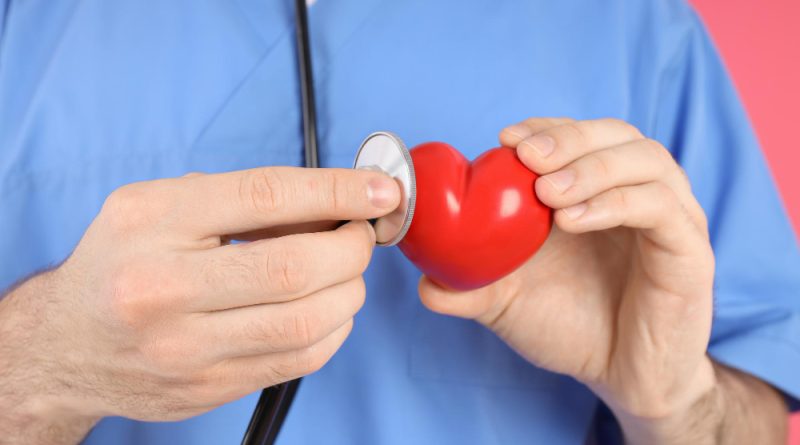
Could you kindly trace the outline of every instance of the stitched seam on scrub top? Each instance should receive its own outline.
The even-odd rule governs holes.
[[[335,57],[338,53],[350,43],[353,38],[378,11],[382,2],[379,2],[358,24],[354,26],[348,36],[344,38],[337,48],[330,51],[327,64],[320,66],[314,73],[314,87],[317,94],[316,98],[317,100],[316,107],[318,119],[318,129],[325,129],[319,123],[319,116],[323,107],[319,106],[324,103],[323,95],[318,92],[322,91],[319,85],[332,68]],[[285,124],[282,122],[275,122],[269,129],[269,133],[273,132],[276,126]],[[289,110],[298,107],[295,105],[284,107],[284,115]],[[322,134],[319,135],[320,139],[322,139]]]
[[[236,98],[243,87],[248,84],[251,79],[255,75],[272,53],[277,46],[287,37],[288,31],[284,31],[275,41],[272,45],[267,48],[254,65],[240,81],[203,126],[196,136],[188,146],[188,152],[191,153],[197,145],[218,120],[223,113],[227,110],[231,102]]]
[[[246,11],[242,5],[241,0],[234,0],[233,2],[240,15],[242,16],[243,20],[247,22],[250,30],[255,36],[258,40],[262,41],[264,45],[268,45],[269,43],[267,39],[258,31],[260,29],[257,22],[256,23],[250,14]],[[289,28],[284,30],[276,39],[280,40],[288,33],[293,29],[290,24]]]
[[[317,67],[314,73],[314,86],[317,92],[317,112],[318,118],[322,107],[319,105],[323,103],[320,92],[319,85],[322,79],[327,75],[331,68],[332,62],[335,57],[352,39],[376,13],[380,11],[380,7],[383,2],[378,2],[370,12],[366,14],[362,20],[354,26],[348,36],[344,38],[337,48],[330,51],[327,64],[321,64],[313,65]],[[232,93],[221,108],[215,114],[212,119],[189,147],[190,152],[196,146],[205,134],[213,125],[227,108],[230,103],[244,85],[254,74],[257,68],[261,67],[264,60],[260,60],[254,68],[237,88]],[[280,119],[276,119],[274,123],[267,127],[266,134],[273,134],[277,126],[285,126],[286,122]],[[298,104],[287,104],[278,115],[286,115],[289,111],[297,109]],[[276,45],[280,43],[286,38],[290,31],[286,31],[276,43]],[[318,59],[313,62],[319,62]]]

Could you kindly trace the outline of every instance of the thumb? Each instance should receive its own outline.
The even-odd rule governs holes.
[[[420,280],[418,288],[421,301],[426,307],[434,312],[463,318],[474,319],[481,318],[491,311],[499,302],[496,287],[491,285],[470,291],[458,291],[445,288],[436,283],[424,275]]]

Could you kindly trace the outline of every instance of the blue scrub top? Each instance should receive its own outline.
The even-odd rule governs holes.
[[[319,0],[310,10],[322,165],[348,168],[361,139],[377,129],[398,132],[410,146],[429,140],[448,141],[471,158],[494,145],[500,128],[529,116],[614,117],[628,120],[669,148],[690,175],[695,193],[708,214],[717,263],[713,338],[709,350],[717,360],[761,377],[791,396],[800,396],[800,268],[798,246],[744,110],[706,32],[693,11],[680,0],[533,1]],[[263,165],[301,165],[302,146],[290,0],[26,0],[0,0],[3,28],[0,61],[0,288],[66,258],[110,191],[128,182],[181,175],[191,171],[219,172]],[[581,444],[592,431],[599,401],[580,383],[529,365],[483,327],[469,321],[433,314],[422,307],[415,292],[419,273],[395,248],[379,248],[367,273],[368,299],[346,344],[323,370],[305,379],[280,437],[280,443]],[[182,423],[144,423],[116,418],[103,420],[86,441],[90,444],[239,444],[257,395],[253,395]]]

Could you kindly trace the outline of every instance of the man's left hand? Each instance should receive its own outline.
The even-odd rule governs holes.
[[[489,286],[467,293],[445,290],[425,278],[420,285],[421,300],[434,311],[474,319],[489,327],[531,363],[555,372],[571,375],[591,388],[621,419],[665,419],[684,413],[716,387],[715,369],[706,353],[711,328],[714,261],[705,214],[692,193],[688,179],[667,149],[622,120],[575,121],[568,119],[530,119],[502,130],[499,141],[505,146],[516,147],[520,160],[539,176],[535,189],[541,201],[555,210],[555,225],[549,238],[536,255],[514,273]]]

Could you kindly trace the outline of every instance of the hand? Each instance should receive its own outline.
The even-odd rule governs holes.
[[[692,193],[686,176],[665,148],[622,121],[606,120],[577,122],[564,119],[531,119],[503,130],[499,142],[515,148],[523,163],[541,176],[536,183],[536,195],[555,211],[555,228],[539,252],[516,272],[489,286],[467,293],[450,292],[423,278],[420,287],[421,300],[433,311],[475,319],[490,328],[530,362],[549,370],[570,375],[587,384],[620,416],[655,419],[679,413],[711,390],[715,384],[713,368],[706,352],[711,326],[714,259],[709,241],[704,213]]]
[[[70,258],[61,266],[24,284],[0,303],[0,327],[4,337],[0,371],[4,395],[13,394],[17,402],[10,412],[42,417],[97,418],[111,414],[142,420],[165,421],[190,417],[259,389],[319,370],[350,333],[352,318],[365,300],[363,275],[375,243],[373,228],[364,220],[388,214],[399,204],[399,188],[390,177],[370,171],[276,167],[213,175],[198,175],[128,185],[112,193]],[[319,221],[352,220],[335,230],[304,233]],[[249,243],[227,244],[230,238],[263,238]]]

